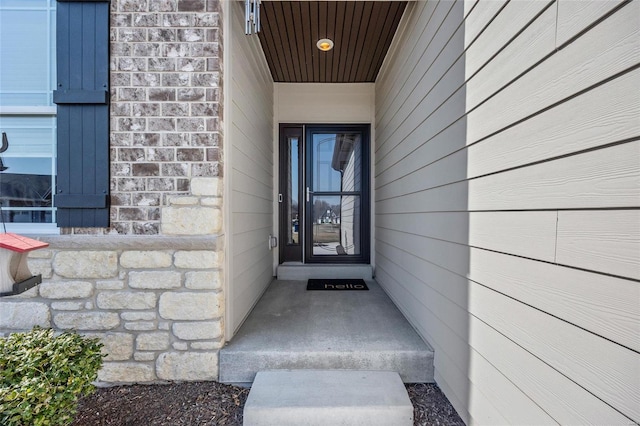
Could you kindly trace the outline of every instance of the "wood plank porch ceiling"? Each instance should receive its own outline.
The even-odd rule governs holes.
[[[261,18],[262,30],[258,33],[274,82],[306,82],[331,83],[374,82],[386,55],[407,3],[406,1],[264,1],[261,5]],[[323,38],[328,38],[334,41],[334,48],[328,52],[322,52],[316,46],[316,42]]]

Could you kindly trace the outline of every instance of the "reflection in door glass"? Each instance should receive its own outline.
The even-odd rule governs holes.
[[[313,247],[313,255],[360,255],[361,251],[360,243],[361,239],[360,232],[360,196],[325,196],[313,197],[312,217]]]
[[[287,156],[288,166],[287,199],[287,203],[289,207],[287,221],[288,225],[287,238],[287,244],[299,244],[299,215],[298,190],[299,186],[298,177],[299,141],[297,137],[290,137],[288,140],[288,154]]]
[[[362,160],[361,151],[361,137],[359,133],[332,133],[328,134],[314,133],[312,146],[313,152],[313,192],[321,192],[360,191],[361,164]]]

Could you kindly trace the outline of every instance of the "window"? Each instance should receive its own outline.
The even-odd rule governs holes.
[[[2,217],[12,232],[51,232],[59,227],[107,227],[109,220],[109,0],[0,0],[0,130],[7,135],[8,147],[0,152],[0,200],[2,204]]]
[[[56,172],[56,107],[53,103],[52,95],[56,80],[55,47],[56,31],[55,0],[0,0],[0,131],[6,134],[8,148],[0,154],[0,198],[3,217],[8,230],[18,232],[50,232],[56,230],[56,212],[53,206],[52,198]]]

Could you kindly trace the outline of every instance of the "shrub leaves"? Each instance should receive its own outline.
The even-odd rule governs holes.
[[[15,426],[31,424],[36,426],[45,425],[69,425],[76,413],[78,398],[93,393],[95,388],[92,382],[96,380],[98,371],[102,365],[101,342],[96,338],[86,338],[74,332],[65,332],[56,336],[53,330],[36,327],[32,331],[24,333],[15,333],[6,338],[0,338],[0,425]]]

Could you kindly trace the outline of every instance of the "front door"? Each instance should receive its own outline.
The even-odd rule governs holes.
[[[369,263],[369,125],[280,125],[280,262],[331,263]]]

